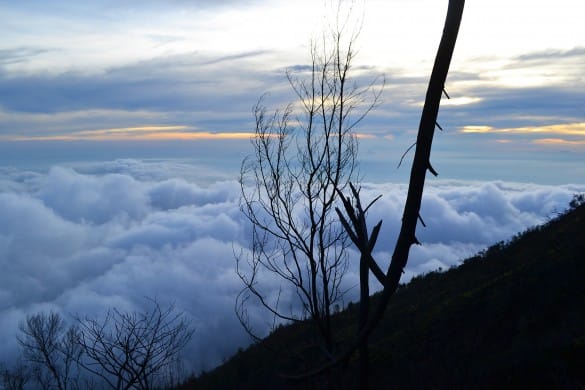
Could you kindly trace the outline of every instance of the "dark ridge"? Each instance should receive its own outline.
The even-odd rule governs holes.
[[[576,197],[568,211],[545,224],[515,236],[508,242],[501,242],[467,260],[459,267],[414,278],[408,285],[401,287],[390,302],[383,320],[371,337],[371,388],[416,388],[451,389],[512,388],[585,388],[585,255],[585,205],[582,198]],[[309,383],[290,383],[284,375],[298,373],[320,363],[318,348],[306,323],[279,328],[263,341],[239,352],[220,367],[188,380],[180,389],[226,389],[319,388],[320,378],[315,378]],[[340,348],[355,335],[356,305],[351,305],[334,318]],[[327,374],[339,379],[342,388],[356,388],[356,359],[347,366]]]

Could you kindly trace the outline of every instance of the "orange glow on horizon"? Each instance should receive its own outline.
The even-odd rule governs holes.
[[[0,136],[0,140],[9,141],[118,141],[129,141],[134,140],[138,141],[186,140],[194,140],[249,139],[256,134],[248,132],[221,132],[215,133],[203,131],[180,131],[191,129],[187,126],[141,126],[139,127],[116,128],[92,130],[85,130],[74,132],[70,134],[53,135],[23,136],[14,135],[10,136]]]
[[[200,132],[195,133],[193,132],[170,132],[166,133],[154,133],[142,136],[141,139],[150,140],[169,140],[173,139],[178,140],[202,140],[225,139],[248,139],[254,136],[256,134],[247,132],[245,133],[228,132],[222,133]]]
[[[178,125],[176,126],[145,126],[118,128],[113,128],[90,130],[84,130],[73,132],[69,134],[49,135],[29,135],[25,136],[11,135],[0,135],[0,140],[7,141],[130,141],[134,140],[139,141],[188,140],[194,141],[201,140],[247,140],[256,136],[254,132],[217,132],[199,131],[188,126]],[[359,139],[372,139],[379,138],[374,134],[358,133],[354,135]],[[266,134],[269,136],[278,136],[275,134]]]
[[[471,125],[469,126],[465,126],[459,130],[461,131],[459,132],[468,133],[488,133],[494,131],[494,128],[490,126],[475,126]]]
[[[545,138],[541,139],[537,139],[533,141],[533,143],[541,145],[556,145],[577,146],[584,146],[585,144],[585,140],[569,140],[558,138]]]
[[[489,126],[465,126],[459,130],[464,133],[497,133],[520,134],[555,134],[562,135],[585,136],[585,122],[579,122],[575,123],[559,124],[541,126],[509,128],[496,128]]]

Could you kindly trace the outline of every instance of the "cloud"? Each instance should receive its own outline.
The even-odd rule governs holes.
[[[93,166],[92,173],[80,173],[69,168],[55,167],[44,176],[32,175],[35,185],[21,186],[17,179],[28,176],[14,171],[4,174],[3,181],[14,183],[2,187],[0,207],[4,223],[0,225],[0,259],[3,270],[0,292],[0,309],[4,324],[0,339],[8,347],[2,359],[15,352],[14,334],[18,323],[27,313],[49,308],[68,313],[98,315],[112,305],[132,311],[144,305],[144,297],[153,295],[164,301],[175,301],[178,307],[186,312],[196,329],[193,342],[187,349],[188,365],[195,370],[210,368],[248,341],[233,314],[234,298],[242,287],[234,272],[234,251],[246,248],[245,224],[238,207],[238,183],[220,182],[204,187],[174,176],[171,169],[160,169],[157,174],[145,175],[148,165],[136,161],[131,164],[122,162]],[[413,250],[406,278],[441,267],[445,269],[488,245],[544,220],[556,209],[562,209],[576,188],[511,185],[504,183],[445,183],[429,187],[423,205],[423,215],[428,227],[420,230],[420,239],[426,244]],[[405,191],[405,185],[364,185],[363,192],[366,198],[381,193],[385,196],[372,208],[369,219],[385,219],[377,256],[388,259],[396,235]],[[258,329],[266,330],[269,323],[259,309],[252,308],[251,313]],[[357,277],[353,271],[346,277],[346,287],[355,285]],[[269,292],[278,293],[278,283],[268,280]]]
[[[543,222],[557,211],[562,210],[578,187],[554,187],[514,184],[502,182],[468,183],[462,182],[439,181],[426,186],[420,215],[428,227],[419,226],[418,235],[421,242],[436,244],[471,244],[485,246],[510,237],[514,234],[526,228]],[[372,207],[368,218],[374,223],[379,220],[384,221],[380,236],[389,238],[378,245],[379,250],[388,251],[392,249],[397,236],[406,192],[406,185],[379,185],[366,185],[362,190],[364,199],[372,199],[379,194],[383,195]]]
[[[17,64],[24,62],[31,58],[35,57],[48,51],[48,49],[39,47],[30,47],[22,46],[24,47],[19,47],[4,49],[0,49],[0,65]]]
[[[533,143],[541,145],[564,146],[581,146],[585,145],[585,140],[568,140],[560,138],[543,138],[541,139],[537,139],[533,140]]]
[[[15,135],[0,136],[0,140],[11,141],[120,141],[150,141],[173,140],[193,141],[206,140],[244,139],[247,140],[254,136],[254,133],[246,132],[223,132],[213,133],[205,131],[198,131],[187,126],[142,126],[140,127],[133,127],[91,130],[75,131],[67,134],[57,135],[33,136],[13,136]],[[370,135],[364,135],[367,137],[373,137]]]
[[[174,301],[192,322],[196,330],[193,341],[185,351],[188,367],[197,370],[210,368],[250,341],[233,314],[235,298],[242,286],[234,271],[234,253],[247,250],[247,224],[239,210],[239,184],[234,181],[211,182],[203,186],[177,176],[173,162],[148,163],[134,160],[85,165],[78,169],[54,167],[44,174],[11,168],[0,171],[0,279],[0,343],[5,347],[0,353],[0,360],[10,360],[18,350],[14,338],[18,324],[26,315],[41,310],[56,310],[64,314],[99,315],[112,306],[125,310],[140,310],[147,302],[144,297],[157,297],[162,303]],[[540,223],[566,207],[573,193],[585,191],[585,186],[546,186],[497,182],[476,182],[437,181],[426,187],[421,216],[428,227],[419,226],[418,235],[423,246],[413,248],[404,279],[439,268],[445,269],[497,241],[506,239],[528,227]],[[380,194],[384,196],[371,208],[368,219],[373,222],[384,220],[375,256],[385,268],[397,235],[406,189],[404,184],[365,184],[361,190],[365,201]],[[345,302],[357,296],[355,262],[358,255],[353,251],[350,262],[352,268],[345,278],[344,287],[350,289]],[[250,313],[258,332],[266,332],[271,322],[258,307],[250,307]],[[264,275],[268,295],[278,296],[280,282]],[[282,301],[294,302],[294,297],[282,294]]]
[[[270,91],[277,107],[294,98],[283,73],[286,67],[301,72],[307,69],[306,58],[310,28],[303,39],[296,30],[301,24],[292,23],[289,29],[281,22],[309,19],[289,17],[303,11],[302,6],[260,1],[206,1],[194,3],[178,0],[169,2],[148,1],[139,5],[135,0],[123,6],[101,1],[83,4],[59,1],[50,7],[38,0],[27,6],[15,3],[8,6],[1,17],[6,27],[8,44],[0,49],[0,92],[0,140],[138,139],[170,139],[195,140],[222,136],[231,137],[253,129],[252,106],[264,92]],[[537,51],[530,45],[523,54],[516,48],[504,57],[470,58],[462,51],[460,60],[454,62],[446,87],[452,99],[444,101],[439,122],[446,130],[472,126],[489,126],[499,129],[545,126],[556,123],[581,123],[583,100],[583,47],[553,40]],[[417,127],[430,64],[435,48],[427,48],[428,39],[415,47],[427,54],[406,66],[391,59],[380,58],[380,37],[387,36],[387,13],[369,12],[366,23],[354,69],[355,82],[367,86],[374,74],[386,73],[387,82],[382,104],[361,124],[360,133],[392,138],[409,146],[413,140],[405,138]],[[419,9],[409,6],[395,8],[393,29],[403,24]],[[477,23],[478,32],[461,35],[462,43],[483,39],[485,30]],[[398,39],[400,46],[410,44],[426,34],[411,34],[408,41]],[[519,80],[523,77],[533,79],[538,83],[503,83],[502,79]],[[481,54],[485,45],[473,44],[474,54]],[[483,13],[479,4],[473,14],[480,20]],[[136,131],[148,127],[159,127],[161,131]],[[577,140],[567,139],[566,145],[574,145]],[[436,19],[437,33],[442,21]],[[317,6],[311,18],[321,11]],[[29,21],[23,28],[21,20]],[[366,63],[356,62],[365,57]]]
[[[22,140],[121,139],[147,138],[152,139],[178,138],[187,139],[211,138],[224,133],[232,137],[243,131],[253,129],[251,107],[264,92],[281,90],[286,83],[285,75],[263,65],[264,52],[234,54],[231,59],[218,55],[194,52],[187,55],[175,55],[111,68],[100,73],[69,72],[64,74],[9,74],[0,70],[0,139]],[[284,102],[283,94],[279,92],[270,99],[277,102]]]
[[[145,216],[148,210],[148,199],[141,189],[139,184],[131,177],[124,175],[108,175],[102,178],[80,175],[69,169],[56,167],[50,170],[45,185],[38,194],[38,198],[60,216],[66,220],[78,223],[102,224],[115,219],[128,219],[135,220]]]
[[[585,58],[585,47],[575,47],[568,50],[550,49],[533,52],[522,54],[516,57],[516,60],[520,62],[527,61],[536,61],[538,62],[543,61],[548,62],[552,60],[556,60],[560,58],[575,58],[581,61]]]
[[[236,346],[247,342],[243,332],[235,326],[233,315],[233,299],[241,287],[233,273],[233,245],[241,240],[241,223],[237,200],[238,183],[217,183],[205,189],[181,179],[169,178],[159,181],[140,181],[128,175],[115,173],[98,176],[79,173],[67,168],[55,167],[43,177],[38,187],[29,192],[16,184],[2,187],[0,210],[0,260],[3,272],[0,278],[0,311],[3,317],[17,308],[21,313],[50,308],[67,313],[91,314],[100,313],[113,305],[129,310],[140,308],[146,296],[158,296],[164,301],[175,301],[193,321],[199,335],[191,347],[190,354],[201,369],[215,364]],[[217,330],[215,324],[229,323],[233,338],[217,340],[219,345],[225,344],[224,349],[211,349],[214,344],[207,341]],[[14,351],[14,332],[21,317],[16,316],[0,337],[3,345],[8,345],[7,351]],[[13,188],[21,188],[20,194],[14,193]],[[3,180],[12,181],[13,174]]]
[[[467,125],[460,129],[461,132],[466,133],[488,133],[494,131],[494,127],[489,126]]]
[[[473,104],[480,102],[481,102],[482,99],[478,97],[461,96],[454,98],[450,98],[442,102],[442,106],[457,106]]]
[[[214,107],[213,103],[237,96],[259,96],[261,92],[259,88],[261,80],[266,80],[266,69],[252,68],[246,61],[227,62],[212,54],[192,52],[188,54],[169,56],[114,67],[99,73],[70,72],[62,74],[10,74],[0,71],[0,86],[3,92],[0,96],[0,104],[8,111],[39,113],[51,113],[75,111],[112,109],[117,110],[178,111],[204,111]],[[251,56],[240,55],[243,59]],[[232,72],[236,67],[238,72]],[[248,102],[246,109],[250,107]]]
[[[196,52],[173,54],[115,65],[96,73],[71,72],[59,74],[25,73],[0,73],[0,118],[0,140],[149,140],[155,142],[163,140],[199,141],[247,139],[254,126],[251,108],[263,92],[270,91],[270,107],[282,107],[294,99],[284,75],[285,67],[270,61],[278,53],[268,50],[244,50],[230,53]],[[578,150],[582,143],[579,134],[557,136],[563,128],[579,133],[584,119],[580,108],[585,104],[583,90],[576,81],[544,86],[503,87],[481,73],[481,68],[469,67],[462,71],[452,73],[446,87],[452,99],[445,99],[438,121],[451,143],[445,144],[451,157],[457,151],[459,158],[466,150],[477,149],[477,157],[487,161],[508,148],[519,147],[533,151],[548,149]],[[399,157],[414,141],[420,115],[420,104],[428,78],[408,75],[404,70],[387,68],[386,87],[380,106],[369,114],[357,130],[364,138],[375,136],[371,153],[367,157],[387,157],[389,148]],[[385,69],[360,65],[355,79],[359,85],[366,85]],[[559,61],[569,64],[581,51],[574,49],[575,54],[560,53]],[[393,141],[384,143],[384,151],[373,151],[384,137]],[[469,136],[454,138],[455,129],[462,129]],[[545,164],[556,163],[558,156],[547,155]],[[293,62],[297,71],[305,69],[303,63]],[[513,61],[527,61],[531,59],[520,56]],[[516,172],[516,177],[502,176],[507,180],[513,180],[520,176]],[[525,155],[526,162],[535,160],[532,156]],[[576,154],[574,160],[582,160]]]
[[[585,136],[585,122],[578,123],[569,123],[549,125],[529,127],[503,128],[495,128],[488,126],[464,126],[460,131],[464,133],[498,133],[521,134],[549,134],[568,135]]]
[[[445,107],[446,114],[439,115],[439,119],[454,115],[456,109],[458,116],[463,115],[463,119],[459,122],[468,125],[485,125],[500,128],[511,128],[532,126],[536,127],[564,123],[578,123],[583,122],[583,115],[578,109],[582,103],[585,104],[585,95],[572,83],[564,86],[520,87],[511,88],[507,87],[487,86],[470,88],[459,91],[451,91],[451,95],[456,97],[460,94],[481,98],[482,100],[474,104],[458,107]]]
[[[579,122],[577,123],[567,123],[526,127],[504,128],[495,128],[491,126],[479,125],[470,125],[462,127],[459,131],[462,133],[488,136],[495,135],[499,136],[506,135],[506,139],[498,138],[492,141],[502,144],[509,144],[516,143],[531,144],[553,148],[563,147],[577,149],[585,145],[585,122]],[[542,139],[543,135],[548,137]]]
[[[471,58],[467,59],[465,69],[475,69],[480,77],[465,80],[474,84],[489,83],[503,87],[525,87],[529,88],[536,87],[557,87],[562,86],[569,87],[575,84],[581,84],[583,75],[582,63],[585,57],[585,49],[581,46],[575,46],[569,49],[562,49],[554,48],[542,50],[528,51],[519,54],[504,56],[500,55]],[[525,46],[522,50],[528,50]]]

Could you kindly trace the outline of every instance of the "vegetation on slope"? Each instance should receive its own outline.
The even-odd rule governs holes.
[[[585,384],[585,207],[582,196],[575,198],[569,211],[543,225],[529,230],[511,239],[508,243],[500,242],[455,268],[442,273],[437,272],[415,278],[407,286],[402,286],[390,302],[383,321],[370,338],[372,387],[385,386],[390,383],[395,388],[497,388],[501,387],[536,388],[583,388]],[[286,374],[302,372],[310,367],[322,363],[313,360],[315,344],[303,324],[280,328],[264,340],[237,354],[223,365],[186,383],[183,388],[190,389],[274,388],[319,386],[319,378],[313,378],[311,383],[286,380]],[[350,339],[355,332],[352,324],[358,308],[351,306],[335,317],[338,340]],[[339,382],[348,388],[355,387],[355,360],[328,375],[340,378]]]

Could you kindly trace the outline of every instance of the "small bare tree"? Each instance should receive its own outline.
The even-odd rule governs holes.
[[[77,319],[80,331],[79,344],[85,354],[79,363],[83,368],[100,378],[112,389],[150,389],[158,385],[157,376],[163,374],[163,371],[176,362],[183,347],[188,343],[193,333],[188,323],[183,317],[183,313],[177,313],[172,305],[163,311],[157,301],[153,300],[153,308],[143,313],[126,313],[115,309],[109,310],[104,320],[100,321],[92,318]]]
[[[156,300],[152,300],[152,309],[142,313],[127,313],[112,308],[102,321],[93,318],[77,319],[78,326],[66,327],[65,322],[58,313],[40,313],[29,316],[20,326],[21,335],[16,337],[22,349],[25,364],[18,364],[12,369],[0,367],[0,378],[5,388],[22,388],[30,376],[41,389],[57,389],[62,390],[84,388],[106,385],[114,389],[148,389],[176,381],[177,372],[173,372],[173,368],[180,366],[179,353],[191,338],[193,332],[181,312],[176,312],[172,304],[164,311]],[[81,369],[86,370],[89,375],[83,374]]]
[[[23,362],[19,359],[13,367],[9,369],[5,364],[0,364],[0,383],[3,389],[8,390],[23,390],[25,385],[29,381],[30,377],[30,372],[28,366]]]
[[[46,389],[56,388],[63,390],[75,387],[77,383],[77,375],[76,363],[82,352],[77,342],[79,335],[78,330],[74,327],[67,328],[65,322],[58,313],[40,313],[28,316],[25,322],[20,325],[21,335],[16,337],[22,349],[24,358],[31,366],[31,372],[34,379],[41,388]]]
[[[269,115],[261,99],[255,107],[255,134],[252,140],[254,154],[244,160],[241,170],[241,209],[251,224],[251,250],[249,255],[239,254],[237,258],[237,273],[245,285],[236,302],[236,311],[242,324],[255,337],[246,309],[248,300],[254,298],[272,315],[275,321],[295,322],[308,318],[317,331],[326,354],[331,356],[334,346],[331,325],[331,317],[344,292],[341,286],[343,276],[346,272],[349,240],[335,213],[338,191],[343,191],[351,180],[356,180],[357,139],[354,131],[356,126],[377,104],[384,84],[382,79],[376,79],[366,87],[360,88],[350,81],[349,75],[356,52],[354,46],[360,29],[348,30],[348,18],[342,20],[338,17],[335,27],[325,34],[321,43],[311,45],[311,63],[299,77],[287,71],[287,78],[299,101]],[[262,275],[276,276],[286,287],[270,297],[261,280]],[[301,308],[283,307],[281,300],[284,290],[288,298]]]

